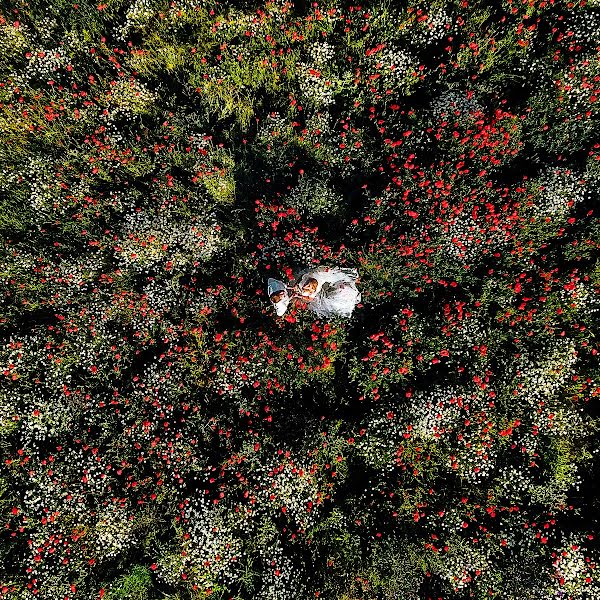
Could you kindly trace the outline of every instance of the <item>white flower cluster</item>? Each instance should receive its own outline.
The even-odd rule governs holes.
[[[480,227],[470,215],[461,215],[448,223],[447,239],[443,247],[445,252],[449,255],[468,263],[473,261],[478,254],[486,231]]]
[[[559,95],[564,103],[570,118],[577,116],[580,118],[589,111],[596,118],[599,111],[598,103],[590,100],[597,92],[593,91],[598,88],[591,82],[596,81],[600,74],[600,66],[597,60],[593,59],[595,55],[586,60],[578,61],[575,65],[564,70],[559,76],[555,83],[559,88]]]
[[[335,55],[335,48],[327,42],[321,42],[314,42],[309,49],[309,54],[313,64],[319,67],[327,66],[331,62]]]
[[[574,436],[585,438],[589,433],[589,425],[581,408],[566,400],[561,392],[574,373],[577,356],[574,341],[561,339],[553,341],[546,353],[538,353],[534,359],[524,352],[516,364],[516,376],[510,385],[517,391],[523,403],[529,405],[527,412],[532,418],[535,431],[516,429],[515,443],[531,455],[539,450],[541,436],[535,435],[538,431],[543,432],[546,439],[553,439],[557,455],[554,460],[556,472],[551,480],[542,485],[533,485],[530,481],[526,489],[511,490],[517,483],[517,473],[511,473],[500,482],[507,492],[517,494],[530,493],[534,501],[551,507],[566,503],[566,493],[572,488],[579,489],[581,479],[578,475],[578,465],[569,447],[564,447],[562,439]]]
[[[450,120],[457,116],[468,117],[479,111],[483,111],[483,106],[474,95],[469,96],[466,92],[455,90],[448,90],[433,99],[430,106],[430,109],[433,120],[437,122],[446,120]]]
[[[78,27],[62,31],[62,41],[65,47],[70,49],[74,53],[80,53],[88,55],[92,46],[87,40],[86,35],[87,32],[79,30]],[[75,71],[73,71],[74,75]]]
[[[193,322],[201,312],[207,309],[211,310],[216,308],[218,304],[218,299],[214,294],[208,293],[202,290],[195,290],[194,292],[189,294],[185,302],[185,311],[187,315],[189,315]]]
[[[193,573],[194,583],[208,587],[223,585],[234,587],[245,576],[250,562],[259,561],[263,567],[260,588],[255,591],[255,597],[267,600],[282,600],[305,597],[308,574],[285,555],[277,529],[268,514],[270,501],[263,498],[256,502],[252,511],[240,510],[232,511],[232,506],[214,502],[203,495],[184,500],[185,506],[183,513],[186,535],[182,545],[182,554],[161,558],[157,573],[159,579],[175,584],[183,573]]]
[[[367,420],[364,434],[356,438],[355,447],[358,453],[369,467],[383,471],[392,471],[396,465],[396,452],[405,429],[405,423],[396,417],[388,418],[383,406],[372,411]]]
[[[149,276],[143,288],[143,298],[154,313],[159,317],[166,313],[172,311],[179,306],[180,300],[180,296],[177,288],[172,280],[164,279],[160,279],[155,277]]]
[[[533,201],[532,212],[536,217],[563,216],[573,207],[590,197],[590,191],[578,174],[568,169],[553,169],[549,168],[543,173],[538,181],[539,187],[539,195]]]
[[[181,582],[181,575],[185,572],[186,568],[185,560],[180,551],[171,553],[163,552],[158,559],[156,563],[157,567],[155,574],[158,580],[169,585],[175,586]]]
[[[186,521],[186,532],[190,536],[183,544],[186,555],[186,560],[198,570],[200,574],[199,583],[210,585],[215,580],[229,585],[235,582],[243,568],[245,551],[242,536],[239,532],[244,529],[247,518],[243,513],[236,513],[219,504],[215,504],[205,496],[197,496],[185,506],[184,513]]]
[[[286,515],[300,528],[304,530],[314,525],[318,516],[320,506],[317,501],[321,485],[321,477],[319,473],[311,473],[311,464],[306,459],[298,457],[282,460],[274,457],[264,464],[260,465],[253,475],[255,494],[258,499],[258,511],[263,511],[267,514],[278,514],[284,507]]]
[[[517,363],[517,381],[521,382],[521,391],[524,401],[530,404],[533,409],[532,414],[536,414],[539,426],[546,429],[549,422],[548,414],[554,414],[562,403],[557,404],[553,401],[563,386],[575,372],[574,366],[578,359],[574,341],[562,338],[554,341],[545,353],[531,357],[527,352],[523,352]],[[573,421],[570,426],[575,426],[580,419],[575,411],[571,411]],[[566,405],[562,408],[566,410]]]
[[[65,68],[69,62],[69,57],[67,56],[63,47],[58,46],[53,48],[38,47],[32,50],[28,59],[28,63],[24,70],[11,74],[11,78],[16,86],[22,87],[35,86],[39,83],[46,83],[50,80],[57,80],[67,72]]]
[[[90,450],[84,451],[80,448],[63,448],[53,456],[50,462],[46,463],[47,456],[44,452],[44,467],[39,462],[41,457],[34,455],[31,462],[37,467],[27,483],[22,502],[23,511],[31,520],[42,521],[43,526],[32,530],[30,552],[25,564],[31,571],[33,577],[43,577],[43,584],[57,574],[67,579],[66,572],[70,572],[72,565],[91,558],[101,560],[116,555],[126,546],[131,544],[133,521],[124,507],[95,500],[106,497],[111,493],[107,475],[110,471],[110,465]],[[76,531],[83,540],[78,542]],[[39,551],[42,560],[36,560]]]
[[[462,447],[458,454],[458,472],[465,481],[475,485],[482,482],[493,474],[497,467],[497,460],[499,453],[497,441],[491,431],[483,433],[485,427],[481,426],[466,430],[461,443]],[[451,461],[449,461],[450,469],[452,466]]]
[[[497,473],[494,481],[501,496],[505,498],[507,502],[512,503],[519,504],[529,493],[531,485],[531,481],[525,475],[522,467],[512,466],[500,466]]]
[[[441,224],[436,224],[430,234],[437,231],[441,242],[444,254],[451,256],[464,263],[471,263],[483,254],[487,248],[487,253],[496,251],[507,245],[506,234],[499,228],[491,229],[475,221],[470,214],[464,212]]]
[[[52,525],[48,527],[38,528],[32,532],[30,550],[24,561],[23,568],[27,568],[33,578],[41,579],[41,584],[53,587],[50,581],[57,576],[64,581],[68,581],[67,573],[70,569],[72,564],[77,564],[87,559],[84,550],[80,544],[71,542],[73,529],[68,526]],[[78,504],[72,503],[69,510],[56,511],[51,509],[52,505],[37,505],[37,512],[33,512],[30,503],[30,498],[24,498],[23,503],[24,512],[38,521],[51,515],[60,515],[59,520],[73,525],[80,530],[85,530],[87,518],[90,512],[84,501]],[[53,492],[58,495],[61,491],[52,487]],[[36,555],[42,555],[42,560],[36,560]],[[60,563],[64,560],[67,560],[66,565]],[[48,594],[40,597],[53,597]],[[68,588],[62,593],[68,593]]]
[[[459,591],[466,588],[467,586],[472,587],[472,582],[478,580],[485,590],[486,584],[489,578],[489,588],[493,588],[495,581],[492,575],[492,563],[482,550],[476,548],[469,544],[463,543],[454,545],[449,552],[445,555],[440,571],[440,575],[446,579],[452,586],[455,591]]]
[[[5,434],[11,431],[17,425],[13,418],[15,415],[15,408],[17,408],[3,392],[0,396],[0,431],[4,432]]]
[[[184,378],[183,367],[176,362],[166,366],[160,362],[156,361],[145,366],[136,387],[132,393],[132,397],[141,404],[146,404],[149,419],[153,415],[157,419],[164,414],[164,420],[170,419]]]
[[[52,465],[53,476],[48,476],[40,469],[40,473],[30,479],[29,484],[23,495],[23,507],[26,514],[34,516],[55,513],[68,514],[76,519],[77,523],[81,526],[89,525],[92,521],[88,505],[86,506],[85,497],[76,493],[69,485],[72,481],[72,477],[68,475],[66,480],[64,468],[79,468],[77,462],[80,457],[71,452],[69,456],[60,456]],[[46,532],[37,530],[33,539],[36,545],[43,540]]]
[[[452,33],[456,29],[453,17],[442,7],[431,13],[426,15],[420,15],[412,19],[408,30],[414,38],[418,39],[419,44],[429,45],[443,39]]]
[[[306,120],[307,138],[313,143],[321,141],[321,135],[327,140],[329,140],[333,134],[334,123],[333,118],[329,112],[315,112],[309,115],[308,115]]]
[[[258,123],[256,139],[261,141],[266,146],[273,144],[275,140],[272,138],[287,137],[291,132],[291,128],[288,120],[277,111],[272,111],[263,119]]]
[[[71,429],[85,402],[81,394],[65,394],[65,386],[71,387],[70,365],[60,358],[61,352],[48,345],[44,334],[34,334],[20,336],[18,340],[12,340],[0,350],[0,363],[4,365],[13,364],[16,372],[23,379],[37,380],[40,382],[29,390],[23,390],[18,394],[8,394],[8,390],[0,392],[0,402],[8,407],[11,415],[22,415],[18,432],[20,447],[25,448],[30,452],[35,453],[45,444],[47,438],[60,435]],[[20,344],[19,348],[9,349],[11,345]],[[81,355],[76,353],[77,360],[81,359]]]
[[[150,112],[155,104],[157,99],[156,95],[148,89],[146,85],[134,78],[130,78],[129,80],[121,79],[115,82],[111,82],[111,88],[107,93],[110,103],[110,107],[109,111],[113,117],[116,112],[120,112],[127,115],[140,114],[146,114]]]
[[[570,535],[563,543],[561,548],[556,553],[556,558],[553,562],[554,569],[553,578],[553,591],[557,599],[566,595],[574,600],[581,600],[600,597],[600,582],[593,566],[597,561],[586,560],[586,555],[580,541],[574,535]]]
[[[37,34],[39,39],[44,42],[48,42],[54,38],[56,34],[56,30],[58,26],[57,20],[53,17],[45,16],[40,19],[39,22],[36,18],[36,24]]]
[[[30,416],[23,422],[19,432],[20,441],[23,447],[35,451],[43,446],[49,438],[55,438],[68,431],[75,425],[76,419],[82,407],[75,404],[76,400],[67,397],[57,384],[60,377],[64,383],[66,376],[54,368],[52,374],[47,373],[44,392],[36,390],[21,396],[22,408]]]
[[[271,238],[262,248],[260,257],[263,262],[270,263],[272,260],[287,261],[300,265],[314,265],[314,260],[321,256],[322,252],[315,240],[306,236],[300,237],[294,236],[291,241],[287,242],[279,236]]]
[[[415,80],[413,72],[417,71],[418,61],[413,54],[396,46],[386,46],[381,50],[367,57],[367,67],[370,72],[377,72],[381,74],[381,78],[385,86],[395,86],[405,90],[409,84]]]
[[[264,374],[267,363],[265,356],[260,357],[254,356],[248,361],[241,360],[228,353],[225,359],[220,361],[220,365],[215,373],[213,373],[210,382],[210,386],[218,391],[219,395],[224,395],[230,397],[241,397],[243,389],[253,387],[254,382],[259,380]]]
[[[566,39],[573,43],[586,45],[592,48],[597,47],[600,43],[600,12],[587,9],[571,12],[568,16],[565,25],[567,35]],[[568,35],[571,31],[572,35]]]
[[[12,172],[8,172],[4,176],[6,183],[0,183],[0,189],[5,186],[10,187],[25,184],[29,187],[29,196],[28,201],[31,208],[39,214],[49,214],[54,208],[54,204],[57,199],[57,195],[55,191],[57,186],[56,179],[53,174],[48,162],[38,157],[31,153],[21,168]]]
[[[476,400],[476,396],[472,394],[467,397],[462,396],[459,390],[449,387],[436,385],[426,392],[419,390],[412,395],[410,412],[413,416],[413,429],[417,435],[423,438],[435,438],[436,434],[442,435],[454,431],[458,428],[462,428],[463,421],[469,413],[472,402]]]
[[[585,314],[588,318],[595,313],[600,312],[600,295],[592,293],[590,286],[580,281],[575,281],[573,290],[560,289],[558,293],[559,298],[563,301],[564,305],[576,311],[581,314]]]
[[[321,65],[314,63],[309,64],[302,62],[297,62],[298,85],[302,101],[312,106],[317,109],[321,108],[325,108],[331,105],[335,102],[335,94],[339,86],[337,80],[328,79],[326,74],[321,72]]]
[[[29,42],[28,39],[30,31],[27,25],[20,23],[18,28],[11,23],[6,22],[0,26],[0,61],[22,55]]]
[[[138,272],[145,272],[163,262],[170,262],[173,269],[181,269],[195,261],[207,262],[218,252],[222,238],[220,232],[216,227],[216,222],[201,222],[194,216],[182,224],[176,217],[165,212],[154,213],[137,210],[135,212],[126,214],[123,220],[123,238],[115,248],[115,256],[121,267],[130,268]]]
[[[100,255],[81,255],[74,258],[63,259],[54,264],[37,265],[37,267],[46,279],[45,285],[48,293],[52,290],[66,298],[71,298],[81,292],[88,292],[90,287],[94,287],[96,277],[103,272],[105,265]]]
[[[300,213],[302,213],[308,216],[315,215],[331,215],[339,212],[343,202],[343,197],[334,191],[327,183],[326,179],[306,176],[299,181],[298,185],[293,188],[287,197],[287,202]]]
[[[267,567],[262,582],[262,586],[256,597],[262,600],[288,600],[295,599],[300,600],[308,597],[307,584],[310,576],[308,572],[294,564],[290,558],[284,554],[280,540],[277,536],[267,548],[263,557],[266,561]]]
[[[210,141],[210,136],[202,132],[194,132],[189,135],[188,139],[192,147],[197,150],[201,149],[206,150],[211,146]],[[192,117],[186,122],[190,125],[198,127],[198,121]]]
[[[464,356],[467,352],[471,352],[474,345],[480,346],[489,344],[491,333],[489,328],[484,326],[481,319],[477,318],[463,318],[463,320],[458,322],[457,329],[453,336],[453,356],[457,359],[459,354]]]
[[[126,39],[132,29],[143,29],[150,21],[156,13],[156,9],[153,0],[132,0],[125,16],[125,23],[120,27],[114,31],[116,38],[123,42]]]
[[[451,433],[458,434],[460,440],[456,449],[456,456],[448,457],[446,468],[457,473],[468,482],[475,484],[490,476],[495,467],[495,460],[498,454],[491,431],[485,432],[485,423],[479,418],[483,413],[486,401],[482,395],[474,392],[466,393],[457,389],[438,385],[427,391],[418,391],[413,394],[409,408],[404,408],[401,412],[407,422],[411,422],[414,434],[421,439],[434,441]]]
[[[342,134],[334,130],[335,126],[332,115],[326,111],[320,111],[309,114],[306,123],[306,132],[302,137],[301,143],[312,156],[332,171],[336,170],[342,177],[349,177],[360,165],[360,161],[356,158],[363,152],[364,144],[364,132],[360,129],[351,128]],[[340,148],[340,143],[344,144],[346,148]]]
[[[302,531],[316,523],[323,486],[319,472],[312,473],[310,463],[304,458],[279,457],[279,453],[266,463],[255,461],[249,471],[249,480],[245,485],[252,493],[251,502],[236,506],[235,510],[224,500],[215,502],[202,495],[192,500],[185,499],[184,521],[189,538],[184,542],[185,560],[204,585],[218,584],[235,585],[247,570],[249,562],[260,562],[263,568],[261,586],[255,593],[255,597],[268,600],[284,600],[304,597],[309,576],[300,565],[294,564],[282,545],[279,529],[275,525],[274,519],[283,516],[292,520],[294,527]],[[215,470],[208,466],[205,470],[209,473]],[[186,570],[184,564],[179,569]],[[169,573],[161,573],[164,578]],[[249,446],[248,453],[253,453]]]
[[[134,537],[134,520],[130,516],[126,510],[114,503],[110,503],[105,507],[103,507],[98,515],[94,530],[92,534],[93,538],[93,547],[91,548],[94,555],[103,559],[108,559],[119,555],[123,549],[131,545]]]
[[[514,68],[515,78],[521,79],[524,86],[526,81],[535,81],[536,85],[537,95],[532,97],[532,103],[538,102],[542,105],[541,110],[548,109],[549,106],[554,106],[555,100],[555,76],[548,61],[543,58],[537,57],[530,51],[531,43],[525,51],[520,52],[516,57]]]

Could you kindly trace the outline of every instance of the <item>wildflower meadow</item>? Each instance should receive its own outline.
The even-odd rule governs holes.
[[[600,443],[600,0],[368,0],[2,0],[0,15],[0,600],[463,600],[592,600],[600,598]],[[265,285],[270,276],[291,284],[303,269],[323,265],[358,269],[361,299],[350,317],[319,318],[300,303],[276,316]]]

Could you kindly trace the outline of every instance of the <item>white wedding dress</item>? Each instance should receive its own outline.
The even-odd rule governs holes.
[[[357,269],[333,267],[316,267],[315,269],[305,272],[299,282],[298,288],[301,289],[311,277],[317,280],[318,284],[315,292],[309,295],[304,294],[300,296],[309,300],[308,307],[320,317],[342,316],[350,317],[355,307],[361,300],[361,294],[356,285],[356,280],[359,276]]]

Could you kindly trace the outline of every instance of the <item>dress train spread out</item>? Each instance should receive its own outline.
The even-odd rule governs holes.
[[[350,317],[355,307],[361,300],[361,294],[355,285],[358,277],[358,271],[354,268],[324,267],[318,267],[303,274],[298,287],[301,289],[311,277],[317,280],[318,285],[316,291],[308,297],[308,308],[320,317],[341,316]]]

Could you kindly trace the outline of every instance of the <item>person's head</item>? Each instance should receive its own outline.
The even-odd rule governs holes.
[[[281,291],[274,292],[270,297],[271,302],[275,304],[276,303],[281,301],[285,297],[285,293],[283,290],[279,290]]]
[[[311,294],[315,292],[318,286],[318,281],[314,278],[310,277],[306,282],[302,288],[302,292],[305,293]]]
[[[281,316],[286,312],[290,299],[286,285],[281,281],[269,277],[267,289],[268,296],[274,307],[277,315]]]

